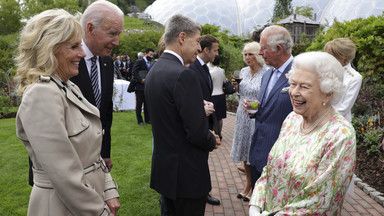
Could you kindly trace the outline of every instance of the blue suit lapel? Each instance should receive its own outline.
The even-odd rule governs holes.
[[[266,103],[268,103],[269,102],[271,98],[273,98],[275,94],[280,92],[283,86],[287,84],[288,80],[286,77],[286,74],[291,70],[292,61],[286,68],[280,76],[278,80],[277,80],[268,97],[265,102]],[[269,75],[269,78],[270,78],[272,74],[272,69]],[[269,79],[268,78],[268,80],[267,85],[269,81]],[[267,87],[266,85],[265,90]]]

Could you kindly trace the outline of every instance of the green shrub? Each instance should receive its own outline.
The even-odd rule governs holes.
[[[308,51],[323,50],[325,43],[336,38],[345,37],[351,39],[356,44],[357,48],[356,56],[353,62],[357,66],[357,70],[362,74],[364,78],[369,80],[372,84],[379,82],[380,83],[384,83],[384,36],[384,12],[383,15],[375,17],[371,16],[367,18],[361,18],[349,21],[346,21],[342,23],[335,20],[331,28],[330,28],[325,32],[319,34],[315,41],[307,50]]]
[[[381,128],[378,124],[378,118],[379,117],[375,116],[361,115],[363,116],[354,117],[352,123],[356,132],[356,138],[358,145],[358,147],[367,147],[367,153],[368,155],[373,154],[377,154],[383,151],[381,141],[383,132],[383,128]]]

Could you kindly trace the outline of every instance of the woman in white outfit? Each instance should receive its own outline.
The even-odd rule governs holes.
[[[225,72],[224,69],[223,69],[218,66],[220,62],[220,57],[217,55],[214,60],[210,65],[210,73],[212,80],[213,84],[212,101],[214,105],[215,113],[218,123],[218,127],[214,129],[216,134],[219,135],[220,139],[222,139],[221,131],[222,131],[223,122],[222,118],[226,118],[226,100],[225,95],[223,91],[223,84],[226,80]]]
[[[343,81],[344,86],[345,84],[346,89],[345,93],[341,100],[337,104],[332,107],[341,114],[350,122],[352,122],[352,117],[351,110],[355,102],[360,90],[362,82],[362,77],[356,70],[352,68],[351,63],[355,56],[356,48],[355,44],[351,40],[347,38],[337,38],[325,44],[324,50],[335,57],[339,61],[343,67],[344,74]],[[354,182],[352,178],[351,184],[348,190],[348,193],[354,195]]]
[[[341,114],[351,123],[352,120],[351,110],[355,102],[359,92],[362,82],[362,77],[356,70],[352,68],[351,63],[355,56],[356,48],[355,44],[351,40],[347,38],[337,38],[325,44],[324,50],[332,55],[342,64],[344,72],[344,77],[343,82],[346,87],[346,91],[344,97],[333,107]]]

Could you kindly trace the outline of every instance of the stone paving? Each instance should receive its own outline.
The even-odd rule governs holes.
[[[230,154],[235,123],[235,116],[231,114],[227,114],[227,118],[223,120],[222,144],[219,148],[210,153],[209,162],[211,175],[212,187],[211,195],[221,200],[221,205],[217,206],[214,206],[207,204],[206,209],[205,216],[244,216],[248,215],[248,203],[236,198],[237,194],[242,191],[246,178],[244,173],[240,172],[237,167],[241,164],[235,164],[230,156]],[[355,193],[353,196],[347,195],[344,202],[342,212],[342,216],[372,215],[377,216],[384,216],[384,210],[383,206],[379,204],[358,187],[355,185]]]

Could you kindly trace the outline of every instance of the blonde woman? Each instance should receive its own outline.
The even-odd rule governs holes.
[[[354,43],[350,39],[346,38],[337,38],[325,44],[324,50],[332,55],[340,62],[343,67],[343,83],[346,87],[346,91],[345,94],[339,102],[334,107],[337,111],[341,113],[347,120],[351,122],[352,120],[351,110],[355,102],[360,90],[362,82],[362,77],[353,67],[352,69],[351,63],[355,56],[356,51],[356,47]]]
[[[18,92],[22,97],[22,101],[18,110],[16,121],[16,133],[25,146],[33,164],[34,184],[31,193],[28,210],[28,215],[48,216],[53,215],[115,215],[120,207],[118,199],[117,187],[100,155],[103,132],[98,109],[86,100],[77,86],[71,82],[70,78],[77,75],[79,62],[85,55],[81,45],[82,31],[80,24],[74,17],[64,10],[59,9],[45,11],[31,18],[22,31],[20,37],[19,54],[16,60],[18,68],[16,78],[19,85]]]
[[[239,91],[240,95],[239,101],[243,101],[244,99],[257,100],[260,92],[261,81],[263,75],[269,68],[265,63],[263,59],[259,54],[260,46],[256,41],[245,44],[242,52],[244,61],[248,66],[242,69],[241,69],[239,77],[243,80],[238,84],[232,78],[232,83],[237,90]],[[237,198],[242,199],[247,202],[252,194],[251,175],[250,166],[248,162],[249,160],[249,151],[254,130],[255,124],[255,119],[251,118],[246,114],[241,106],[239,106],[236,115],[236,123],[233,138],[232,148],[230,156],[231,156],[235,163],[243,162],[247,179],[245,188],[237,196]]]

